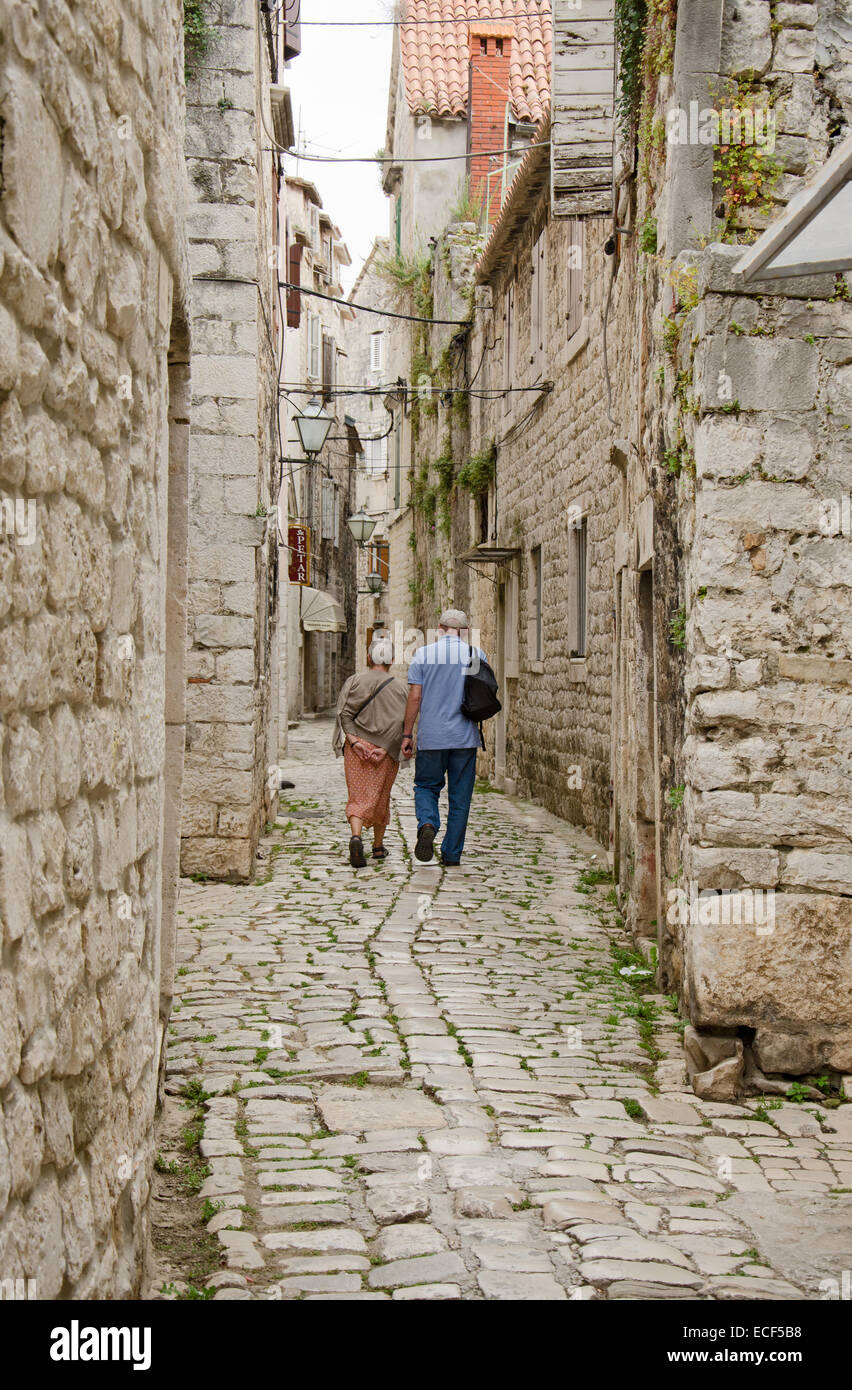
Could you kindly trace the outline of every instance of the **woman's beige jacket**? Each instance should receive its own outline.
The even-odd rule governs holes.
[[[383,749],[396,761],[400,761],[404,714],[407,700],[407,688],[401,680],[380,669],[369,669],[352,675],[343,685],[337,703],[337,716],[332,745],[337,756],[342,754],[346,736],[359,737]],[[368,704],[355,723],[354,714],[378,687],[390,681]]]

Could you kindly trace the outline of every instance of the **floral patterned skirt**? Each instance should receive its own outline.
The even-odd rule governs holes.
[[[343,755],[348,797],[345,813],[347,818],[358,817],[365,827],[385,828],[390,818],[390,793],[399,769],[399,763],[386,754],[380,763],[365,763],[353,750],[347,739]]]

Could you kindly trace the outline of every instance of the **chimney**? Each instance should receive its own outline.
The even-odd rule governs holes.
[[[507,108],[510,103],[510,63],[513,27],[500,20],[492,22],[474,22],[469,25],[469,78],[468,111],[469,178],[471,194],[480,198],[487,211],[489,224],[495,222],[500,210],[503,166],[506,156],[488,157],[477,152],[502,150],[506,147],[507,125]]]

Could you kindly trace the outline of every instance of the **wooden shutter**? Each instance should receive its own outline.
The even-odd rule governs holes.
[[[538,257],[539,261],[538,276],[538,293],[539,299],[538,318],[539,336],[537,346],[537,355],[538,375],[542,377],[546,375],[547,357],[547,340],[548,330],[547,321],[548,287],[547,246],[546,228],[541,233],[538,242]]]
[[[308,342],[308,375],[314,382],[318,379],[320,371],[320,323],[319,316],[313,313],[308,313],[308,322],[309,335]]]
[[[322,342],[322,395],[323,401],[329,401],[332,395],[334,359],[334,340],[329,336],[323,333]]]
[[[568,338],[578,331],[582,323],[583,308],[584,256],[583,235],[584,225],[580,219],[570,219],[569,224],[570,233],[568,249],[567,282],[567,295],[566,334]]]
[[[532,248],[531,269],[531,310],[530,361],[533,371],[533,380],[538,380],[544,375],[546,360],[545,346],[547,331],[547,280],[546,233],[543,229]]]
[[[370,544],[369,549],[369,567],[368,572],[372,574],[379,574],[384,583],[388,583],[389,573],[389,542],[381,541]]]
[[[506,288],[504,299],[503,355],[504,379],[503,383],[504,391],[504,414],[508,414],[511,410],[512,396],[509,388],[516,384],[514,380],[514,363],[515,359],[514,344],[515,333],[514,312],[514,282]]]
[[[288,269],[287,280],[292,285],[299,285],[301,281],[301,274],[302,246],[298,243],[292,243],[288,249]],[[286,305],[287,315],[287,327],[299,329],[301,318],[301,294],[299,289],[289,289],[287,295]]]
[[[534,369],[534,376],[537,375],[535,368],[537,364],[540,332],[539,312],[540,308],[539,289],[539,269],[540,263],[539,240],[533,244],[531,257],[530,296],[530,362]]]

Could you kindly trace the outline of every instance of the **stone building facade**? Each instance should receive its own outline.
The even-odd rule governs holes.
[[[0,1273],[3,1279],[33,1279],[38,1298],[122,1298],[139,1293],[145,1245],[160,1045],[171,992],[184,720],[188,413],[188,288],[183,151],[184,101],[182,10],[178,3],[105,5],[83,0],[73,6],[20,3],[5,11],[0,39],[0,112],[3,130],[0,223],[0,437],[3,533],[0,537],[0,698],[3,790],[0,825]]]
[[[744,243],[792,196],[850,126],[845,39],[835,6],[679,2],[649,9],[633,109],[608,75],[616,5],[596,0],[577,15],[569,4],[555,5],[553,92],[550,146],[526,155],[484,246],[470,230],[474,267],[458,261],[460,228],[451,225],[433,248],[427,296],[434,318],[471,322],[414,329],[404,405],[407,507],[391,520],[391,611],[399,633],[429,624],[446,599],[468,609],[501,678],[505,711],[490,724],[483,767],[499,786],[535,797],[593,832],[610,853],[621,907],[634,935],[689,1021],[690,1063],[700,1094],[725,1096],[744,1086],[784,1090],[782,1075],[846,1071],[852,1042],[848,955],[852,918],[848,760],[850,575],[840,502],[848,493],[848,390],[850,311],[846,281],[827,276],[746,286],[735,270]],[[709,103],[739,114],[741,135],[716,143],[679,135],[681,118]],[[747,136],[770,111],[774,143],[756,163]]]
[[[287,283],[301,288],[287,291],[287,331],[282,363],[282,398],[285,403],[286,471],[280,506],[282,533],[294,522],[309,528],[311,560],[309,585],[288,584],[288,702],[291,719],[313,715],[335,703],[340,685],[355,670],[356,588],[356,547],[345,520],[355,511],[356,479],[360,443],[354,418],[347,416],[347,337],[353,313],[343,296],[339,269],[352,263],[348,249],[313,183],[296,175],[286,178]],[[305,459],[294,421],[314,400],[334,419],[325,445],[315,460]]]
[[[403,493],[402,411],[393,407],[399,402],[394,383],[408,372],[408,356],[402,351],[409,337],[399,320],[356,310],[347,329],[347,379],[361,394],[343,396],[347,411],[355,421],[363,449],[356,475],[356,509],[362,509],[377,523],[367,546],[358,552],[358,593],[356,647],[356,665],[363,669],[373,634],[392,629],[388,599],[390,580],[390,522],[401,509]],[[391,242],[384,237],[376,241],[349,295],[351,301],[394,313],[400,297],[386,269],[392,258]],[[373,594],[368,587],[368,576],[378,576],[382,587]]]
[[[278,759],[278,537],[275,512],[279,482],[278,361],[283,330],[278,287],[278,156],[273,153],[269,86],[277,76],[277,41],[258,7],[243,0],[222,0],[207,15],[213,34],[188,83],[186,156],[192,194],[189,219],[194,354],[190,482],[188,713],[181,862],[183,871],[243,881],[252,875],[260,832],[275,813],[277,780],[268,776]]]

